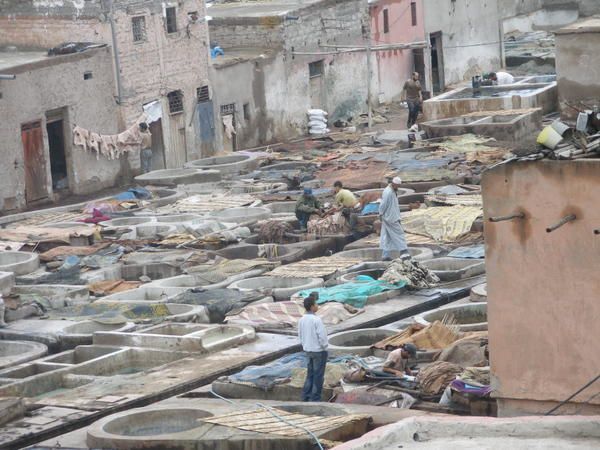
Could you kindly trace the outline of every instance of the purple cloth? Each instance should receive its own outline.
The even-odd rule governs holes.
[[[471,394],[482,397],[490,394],[492,390],[491,386],[488,385],[480,386],[471,385],[461,380],[453,380],[450,385],[451,389],[453,389],[458,392]]]

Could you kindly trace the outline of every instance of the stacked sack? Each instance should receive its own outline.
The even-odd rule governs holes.
[[[327,117],[328,113],[320,109],[308,109],[308,116],[309,120],[308,124],[309,130],[309,134],[314,135],[322,135],[327,133],[330,131],[327,127]]]

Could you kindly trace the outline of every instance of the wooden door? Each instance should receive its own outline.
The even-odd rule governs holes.
[[[27,203],[46,198],[48,197],[47,187],[46,160],[44,154],[43,137],[41,121],[36,121],[21,125],[21,132],[24,154],[25,186],[25,194]]]
[[[187,160],[187,154],[185,136],[185,122],[184,113],[170,115],[169,120],[170,129],[169,136],[169,144],[165,150],[166,167],[169,169],[182,168]],[[184,131],[183,136],[181,130],[183,129]]]
[[[166,168],[162,125],[162,121],[163,120],[159,119],[149,124],[150,132],[152,136],[152,170],[160,170]]]

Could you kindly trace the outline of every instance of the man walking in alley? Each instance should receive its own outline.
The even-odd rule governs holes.
[[[311,401],[315,402],[321,401],[321,397],[328,354],[327,352],[328,344],[327,333],[324,325],[322,321],[316,314],[318,307],[316,303],[318,296],[317,292],[312,292],[304,300],[305,314],[300,320],[298,324],[298,335],[304,351],[308,357],[307,372],[306,378],[302,393],[302,401],[306,402]]]
[[[151,171],[152,161],[152,141],[151,134],[148,127],[147,123],[143,122],[139,124],[140,133],[142,138],[141,147],[140,160],[141,158],[141,168],[143,173],[147,173]]]
[[[409,112],[407,124],[407,128],[409,128],[416,124],[419,112],[421,108],[422,100],[422,90],[419,78],[420,76],[418,72],[414,72],[411,79],[407,80],[404,85],[402,93],[402,100],[407,102],[408,110]]]
[[[379,216],[382,224],[380,238],[380,242],[383,260],[387,261],[391,260],[391,252],[396,251],[400,252],[400,259],[410,259],[403,229],[400,222],[400,210],[397,195],[397,190],[401,182],[400,177],[394,177],[391,183],[384,190],[379,208]]]

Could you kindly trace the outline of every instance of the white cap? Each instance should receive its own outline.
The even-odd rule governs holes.
[[[392,181],[393,184],[400,185],[402,182],[401,178],[398,176],[397,176],[393,178]]]

